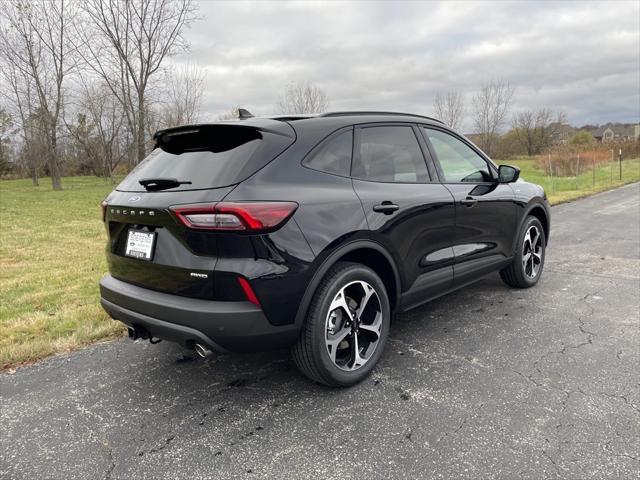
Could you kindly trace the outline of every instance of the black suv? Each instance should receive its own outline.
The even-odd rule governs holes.
[[[309,378],[331,386],[347,386],[359,381],[370,372],[382,354],[394,312],[402,312],[471,283],[496,270],[507,284],[520,288],[534,286],[542,274],[550,224],[549,206],[542,187],[519,180],[519,169],[505,165],[498,167],[472,143],[434,119],[417,115],[381,112],[343,112],[309,116],[254,118],[166,129],[155,134],[156,148],[103,202],[103,215],[108,234],[107,256],[110,273],[100,281],[101,303],[110,316],[127,324],[131,338],[165,339],[178,342],[205,357],[213,351],[253,351],[291,346],[295,363]]]

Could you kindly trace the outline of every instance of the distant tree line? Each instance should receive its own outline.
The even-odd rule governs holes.
[[[470,122],[465,122],[467,111],[464,95],[454,91],[436,94],[433,109],[436,117],[454,129],[469,128],[465,133],[489,156],[501,159],[524,155],[532,157],[547,152],[553,147],[560,144],[565,145],[584,146],[594,141],[592,134],[585,130],[577,130],[567,124],[567,119],[564,112],[542,107],[536,110],[524,110],[511,114],[513,100],[515,89],[506,81],[498,79],[483,84],[471,99]]]
[[[479,90],[472,96],[470,110],[465,104],[465,97],[459,92],[453,91],[436,93],[433,106],[434,116],[455,130],[471,127],[466,133],[489,156],[502,159],[522,155],[535,156],[549,150],[553,145],[561,142],[560,131],[569,127],[564,112],[544,108],[520,111],[511,116],[512,102],[516,89],[505,80],[497,79],[481,85]],[[317,86],[307,82],[299,82],[289,84],[275,106],[276,114],[300,114],[321,113],[328,109],[329,99],[325,92]],[[562,143],[583,144],[593,141],[591,134],[585,131],[579,131],[567,139],[562,139]],[[237,118],[237,108],[219,117],[221,119]],[[470,116],[470,122],[465,122],[468,111]]]
[[[30,177],[36,186],[41,175],[50,176],[54,189],[62,189],[62,174],[90,174],[111,178],[118,171],[126,172],[140,162],[152,147],[152,134],[160,129],[198,121],[204,93],[205,79],[203,71],[195,66],[169,67],[166,59],[189,49],[182,32],[196,19],[197,8],[192,0],[0,0],[0,176],[11,169],[14,175]],[[500,158],[521,155],[535,156],[547,150],[556,141],[566,121],[564,114],[547,108],[511,113],[515,88],[504,80],[496,79],[483,84],[468,102],[462,93],[453,91],[436,94],[433,107],[434,115],[455,129],[469,128],[470,137],[490,156]],[[330,101],[325,91],[311,82],[289,82],[274,105],[275,113],[284,115],[321,113],[329,109]],[[589,132],[576,132],[568,142],[576,144],[589,143],[593,138]],[[238,119],[238,106],[219,116],[219,120]]]
[[[193,121],[197,118],[204,85],[203,73],[194,67],[167,68],[166,59],[187,48],[183,35],[184,28],[195,20],[196,8],[191,0],[155,0],[133,1],[89,0],[4,0],[0,6],[0,170],[14,164],[37,185],[40,174],[50,175],[54,190],[62,188],[61,178],[63,167],[79,172],[111,177],[120,164],[135,165],[146,156],[154,130]]]

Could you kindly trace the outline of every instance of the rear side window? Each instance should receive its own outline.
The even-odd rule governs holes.
[[[309,157],[304,160],[303,164],[310,168],[324,172],[345,176],[349,176],[351,164],[353,135],[353,131],[349,129],[332,136],[323,142],[313,150]]]
[[[357,149],[357,153],[354,157],[352,176],[365,180],[385,182],[408,183],[425,183],[430,181],[424,158],[413,129],[409,126],[381,126],[379,127],[365,127],[360,130]]]
[[[122,191],[146,191],[139,181],[145,179],[175,179],[181,182],[190,182],[164,191],[178,191],[217,188],[232,185],[240,182],[267,164],[292,143],[293,139],[252,128],[227,125],[212,125],[165,135],[158,140],[158,145],[121,183],[116,189]]]

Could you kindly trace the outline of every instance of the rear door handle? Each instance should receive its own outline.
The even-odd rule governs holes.
[[[393,213],[398,210],[399,210],[399,206],[389,201],[385,201],[380,204],[376,205],[373,206],[373,211],[387,215],[389,215]]]
[[[478,200],[474,198],[470,197],[467,197],[467,198],[460,201],[460,202],[462,205],[466,205],[467,207],[471,207],[478,203]]]

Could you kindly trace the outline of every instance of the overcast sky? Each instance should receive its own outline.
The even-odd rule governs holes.
[[[495,78],[506,79],[516,88],[513,111],[546,107],[563,110],[574,125],[612,121],[636,122],[640,119],[640,1],[514,2],[383,2],[349,3],[221,2],[201,1],[199,12],[200,18],[185,32],[191,51],[173,58],[171,62],[195,64],[205,69],[207,86],[203,112],[204,119],[211,119],[238,104],[258,114],[270,114],[287,82],[308,81],[322,88],[330,98],[330,110],[355,109],[382,109],[432,114],[434,94],[451,90],[463,92],[469,110],[472,95],[482,83]]]

